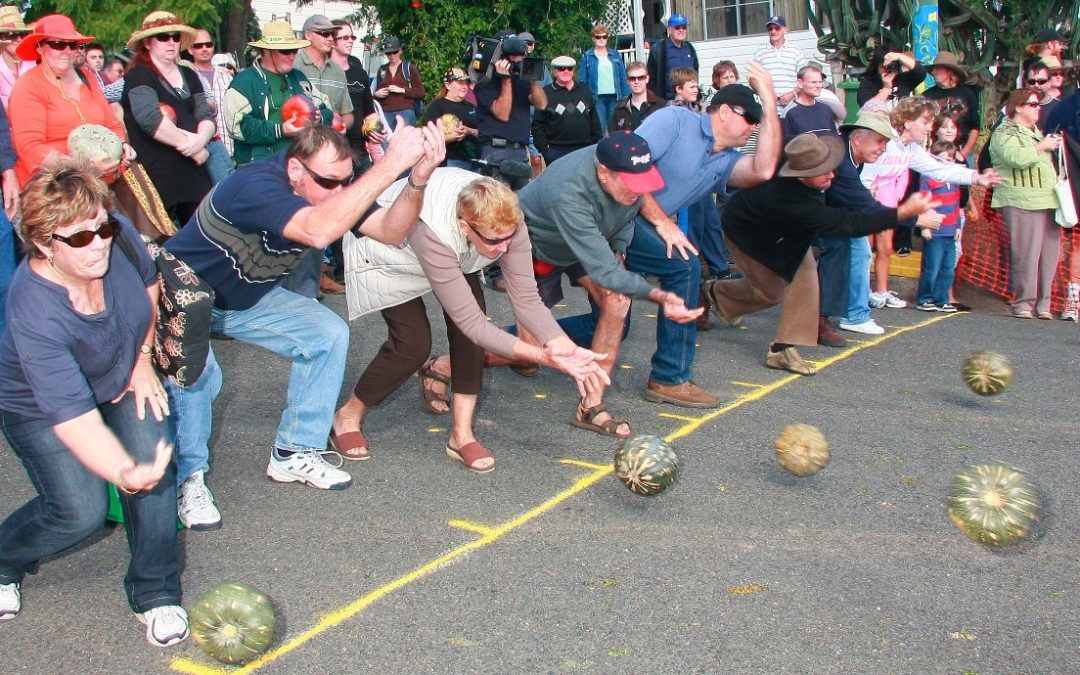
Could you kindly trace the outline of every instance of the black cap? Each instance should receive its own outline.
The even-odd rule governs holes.
[[[511,35],[502,40],[502,56],[511,56],[518,55],[523,56],[528,53],[527,47],[525,41],[520,38],[516,35]]]
[[[1047,28],[1039,31],[1036,35],[1034,44],[1045,44],[1052,41],[1059,41],[1064,42],[1064,40],[1058,31],[1052,28]]]
[[[733,107],[738,105],[742,110],[742,115],[749,121],[756,123],[760,122],[763,112],[761,105],[756,99],[752,89],[742,84],[729,84],[719,89],[712,98],[710,104],[714,106],[725,104]]]

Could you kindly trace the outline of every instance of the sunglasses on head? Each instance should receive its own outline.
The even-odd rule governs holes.
[[[1026,80],[1028,85],[1043,85],[1050,81],[1048,78],[1030,78]]]
[[[42,40],[41,43],[44,44],[55,51],[66,51],[64,50],[76,51],[79,49],[80,45],[74,42],[55,40]]]
[[[647,79],[648,75],[642,75],[632,76],[628,75],[627,78],[629,82],[636,82],[643,81]]]
[[[104,241],[110,240],[119,228],[119,223],[110,215],[108,215],[106,221],[100,224],[96,230],[84,230],[69,236],[62,236],[55,233],[51,235],[52,239],[60,241],[73,248],[82,248],[91,244],[97,235]]]
[[[311,31],[315,34],[320,36],[324,38],[330,38],[334,37],[334,31]]]
[[[340,187],[345,187],[352,183],[355,179],[355,174],[351,173],[348,177],[341,179],[328,178],[320,175],[311,170],[305,163],[299,162],[315,183],[324,189],[331,190]]]
[[[492,247],[500,245],[509,241],[515,236],[516,230],[508,235],[500,238],[490,238],[481,234],[472,223],[468,223],[469,226],[478,239],[487,245]]]
[[[214,44],[211,40],[206,42],[197,42],[192,44],[190,48],[195,49],[214,48]]]
[[[182,40],[182,34],[178,32],[174,32],[170,33],[158,34],[153,36],[156,41],[164,43],[169,42],[173,42],[180,43]]]

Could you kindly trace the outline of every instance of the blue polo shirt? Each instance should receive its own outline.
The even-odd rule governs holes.
[[[665,181],[665,187],[652,195],[667,214],[674,214],[712,192],[726,193],[728,180],[738,161],[745,156],[732,148],[716,153],[711,152],[715,142],[708,115],[700,115],[680,106],[670,106],[658,110],[649,115],[635,131],[648,142],[653,160]]]

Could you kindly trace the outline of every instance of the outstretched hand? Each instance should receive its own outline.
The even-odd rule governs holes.
[[[542,349],[543,364],[561,371],[574,378],[578,385],[579,392],[584,397],[589,390],[610,385],[610,378],[599,362],[608,355],[599,354],[578,346],[565,336],[550,340]]]
[[[674,223],[670,221],[660,226],[656,227],[656,232],[665,242],[667,249],[667,258],[674,258],[673,253],[677,249],[683,260],[689,260],[691,255],[698,256],[698,251],[689,240],[679,227]]]
[[[684,299],[673,293],[667,292],[660,305],[665,317],[677,323],[688,323],[695,320],[703,314],[706,308],[702,307],[694,309],[687,308]]]

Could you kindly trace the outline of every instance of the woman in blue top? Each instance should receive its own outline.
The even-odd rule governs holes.
[[[582,58],[579,73],[579,80],[588,86],[596,102],[596,107],[603,131],[606,135],[617,103],[631,94],[623,61],[618,52],[607,48],[607,41],[609,37],[609,30],[604,24],[598,24],[592,28],[593,47],[587,50]]]
[[[149,360],[158,290],[156,268],[130,223],[119,223],[107,210],[111,193],[99,178],[78,167],[45,166],[26,184],[20,231],[27,255],[14,274],[7,309],[7,329],[0,341],[0,428],[39,494],[0,523],[0,620],[13,619],[21,608],[21,583],[25,574],[35,572],[40,561],[82,542],[106,524],[108,482],[115,484],[120,493],[131,557],[124,583],[130,606],[147,628],[147,638],[154,646],[168,646],[188,637],[188,618],[180,605],[180,560],[176,529],[176,496],[168,402],[162,383]],[[115,236],[127,237],[139,254],[137,265],[111,247]]]

